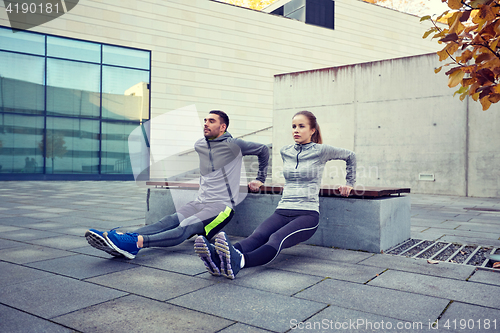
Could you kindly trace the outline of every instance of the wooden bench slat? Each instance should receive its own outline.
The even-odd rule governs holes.
[[[410,193],[410,188],[386,187],[373,187],[357,186],[350,196],[350,197],[363,198],[372,198],[388,196],[393,194]],[[197,190],[199,189],[199,183],[193,183],[170,182],[160,181],[148,181],[145,185],[152,186],[169,188]],[[264,184],[260,189],[260,191],[254,193],[275,194],[282,194],[283,188],[283,184]],[[336,187],[325,185],[320,187],[320,196],[328,197],[335,196],[340,196],[340,192]],[[245,191],[247,187],[246,183],[241,185],[241,190]]]

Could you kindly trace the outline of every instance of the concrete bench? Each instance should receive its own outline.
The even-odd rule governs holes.
[[[320,189],[320,222],[317,232],[305,243],[321,246],[380,253],[410,238],[410,196],[400,194],[410,193],[410,188],[370,187],[357,187],[352,195],[346,198],[340,196],[338,190],[325,186]],[[248,237],[259,224],[273,213],[281,197],[282,185],[269,185],[265,184],[258,193],[248,193],[244,201],[236,207],[234,217],[224,229],[229,235]],[[173,183],[161,182],[147,182],[147,185],[155,187],[148,188],[147,201],[146,224],[154,223],[164,216],[175,212],[175,207],[196,198],[198,184]],[[175,196],[171,196],[171,191],[176,191]]]

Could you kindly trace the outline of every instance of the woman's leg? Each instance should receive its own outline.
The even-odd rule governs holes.
[[[233,246],[243,253],[247,253],[252,251],[262,246],[268,242],[271,235],[289,222],[289,218],[288,218],[280,213],[281,210],[276,210],[272,215],[265,220],[256,228],[252,234],[243,240]]]
[[[267,264],[274,260],[281,251],[282,249],[291,247],[310,238],[314,234],[317,229],[319,221],[319,213],[312,211],[293,211],[294,213],[288,216],[288,223],[277,230],[270,235],[269,239],[266,243],[250,252],[244,253],[245,267],[252,267]]]

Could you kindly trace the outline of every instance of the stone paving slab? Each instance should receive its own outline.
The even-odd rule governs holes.
[[[24,241],[27,243],[65,250],[68,250],[85,246],[88,243],[84,237],[81,236],[62,235],[58,232],[57,236],[53,237]]]
[[[17,241],[14,241],[3,239],[0,238],[0,250],[14,247],[27,245],[25,243]]]
[[[60,258],[47,260],[26,264],[26,266],[39,269],[77,279],[84,279],[101,275],[112,273],[117,271],[126,274],[124,271],[137,267],[135,266],[123,261],[110,260],[98,258],[92,256],[80,255],[73,255]]]
[[[437,264],[429,264],[426,259],[408,258],[403,256],[387,255],[375,255],[362,261],[361,264],[369,266],[374,266],[407,272],[411,272],[435,276],[444,277],[461,280],[465,280],[475,271],[475,266],[453,264],[455,263],[440,262]]]
[[[22,246],[14,247],[0,250],[0,256],[1,260],[14,263],[23,264],[44,260],[74,255],[74,253],[57,249],[49,248],[40,246],[25,244]]]
[[[384,270],[378,267],[349,264],[342,262],[338,262],[320,259],[299,257],[295,257],[277,264],[271,267],[275,268],[298,273],[305,272],[310,275],[318,276],[323,278],[328,277],[340,280],[363,283],[368,281]]]
[[[436,332],[441,333],[450,331],[429,329],[432,324],[430,320],[424,322],[420,321],[412,322],[390,317],[331,305],[325,309],[304,322],[298,322],[294,321],[290,323],[291,331],[311,331],[320,333],[339,332],[349,332],[353,333],[372,332],[395,332],[399,333],[422,332]]]
[[[53,274],[35,269],[30,268],[15,264],[4,262],[0,262],[0,286],[4,287],[10,285],[41,279],[53,276]]]
[[[375,279],[369,282],[369,285],[377,286],[417,294],[439,297],[445,299],[458,301],[500,309],[500,287],[450,279],[412,273],[390,270],[379,276]]]
[[[206,271],[205,267],[193,250],[192,255],[182,254],[184,253],[170,252],[167,256],[163,250],[149,249],[145,249],[140,252],[138,256],[133,260],[134,264],[180,273],[192,276],[203,273]]]
[[[13,231],[5,232],[1,234],[1,238],[5,239],[21,241],[33,240],[37,240],[42,238],[46,238],[50,237],[59,236],[60,234],[52,232],[39,230],[35,230],[26,228],[21,228],[23,229]]]
[[[243,278],[238,274],[238,278],[233,281],[225,279],[227,282],[246,287],[291,296],[321,281],[322,277],[312,276],[307,274],[271,269],[262,269],[264,270],[259,270],[247,275]],[[245,269],[240,272],[246,271]]]
[[[493,285],[500,286],[500,271],[494,271],[478,270],[472,275],[468,281],[489,284]]]
[[[354,251],[335,248],[331,248],[309,245],[303,244],[299,244],[295,246],[284,250],[279,254],[286,254],[306,257],[329,260],[348,263],[357,263],[361,261],[374,255],[373,253],[369,253],[360,251]]]
[[[23,225],[35,223],[39,222],[43,219],[37,218],[18,216],[9,216],[2,214],[4,213],[0,214],[0,225],[6,225],[18,227],[22,227]]]
[[[500,247],[500,240],[491,239],[475,237],[475,235],[470,233],[468,234],[470,235],[463,236],[445,235],[439,239],[440,241],[447,242],[463,244],[474,245],[489,246]]]
[[[131,269],[88,279],[85,281],[146,297],[160,301],[168,300],[214,284],[216,282],[211,282],[203,279],[146,267],[138,267]]]
[[[439,298],[376,287],[369,285],[336,280],[332,279],[327,279],[295,295],[295,297],[321,302],[337,306],[379,315],[384,316],[390,315],[393,318],[409,321],[428,322],[429,320],[433,321],[438,318],[449,302],[448,300]]]
[[[453,330],[457,332],[478,333],[491,333],[500,331],[500,310],[496,309],[482,307],[474,305],[458,302],[453,302],[447,309],[446,311],[437,323],[438,328],[445,330]]]
[[[82,332],[95,333],[120,332],[144,332],[159,333],[198,332],[203,333],[216,332],[234,323],[233,321],[201,313],[169,304],[133,295],[130,295],[55,318],[54,321]]]
[[[54,323],[12,308],[0,304],[0,316],[1,330],[4,332],[15,333],[38,332],[63,333],[70,333],[74,332],[73,330],[63,326]]]
[[[24,283],[7,286],[0,289],[0,298],[2,303],[24,311],[47,319],[74,311],[112,299],[126,295],[126,293],[119,291],[72,279],[60,276],[52,276],[47,278],[30,281]]]
[[[289,322],[291,318],[296,318],[299,320],[304,320],[326,307],[326,304],[281,295],[243,287],[230,284],[217,284],[169,301],[170,303],[218,316],[222,317],[242,323],[277,332],[283,332],[289,329]]]
[[[220,331],[219,333],[261,333],[272,332],[270,331],[258,328],[257,327],[239,323],[236,323]]]

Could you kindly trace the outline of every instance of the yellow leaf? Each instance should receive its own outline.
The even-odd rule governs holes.
[[[497,94],[491,94],[488,96],[488,100],[492,103],[498,103],[496,102],[500,101],[500,94],[496,93]]]
[[[420,20],[420,22],[427,20],[430,20],[431,18],[431,16],[429,15],[425,16],[423,16]]]
[[[462,4],[460,0],[448,0],[448,7],[451,9],[460,9],[462,6]]]
[[[435,74],[436,73],[439,73],[441,71],[442,67],[442,66],[434,69]]]
[[[478,101],[480,93],[478,92],[473,94],[472,93],[472,98],[474,101]]]
[[[462,80],[465,74],[462,70],[458,69],[459,70],[456,70],[452,73],[449,76],[448,86],[451,88],[454,87],[459,84]]]
[[[487,110],[491,105],[492,104],[489,99],[488,96],[486,96],[481,99],[480,98],[480,102],[483,108],[483,111]]]

